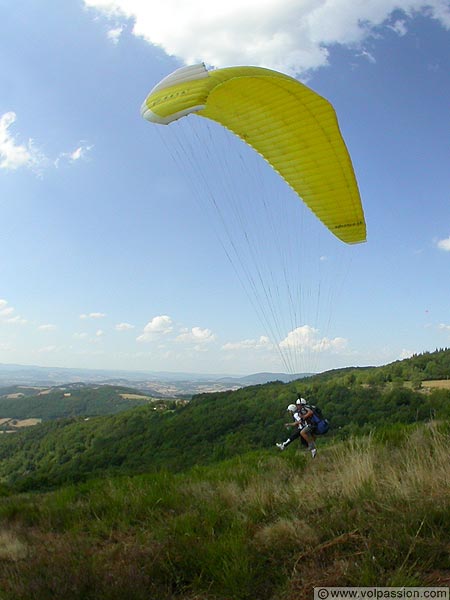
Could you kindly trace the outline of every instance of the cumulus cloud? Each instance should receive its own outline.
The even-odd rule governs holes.
[[[188,342],[198,344],[203,344],[212,342],[217,338],[210,329],[203,329],[199,327],[194,327],[189,330],[183,330],[181,334],[177,336],[176,341],[179,342]]]
[[[32,138],[25,143],[19,143],[12,133],[11,129],[16,120],[16,113],[11,111],[4,114],[0,117],[0,168],[7,170],[15,170],[24,167],[37,170],[47,162],[45,156],[35,147]]]
[[[222,349],[226,351],[247,350],[258,350],[265,349],[263,350],[271,349],[273,345],[272,344],[267,336],[261,336],[257,339],[248,339],[236,342],[230,342],[223,345]]]
[[[135,326],[126,322],[124,322],[115,325],[115,329],[118,331],[126,331],[134,329]]]
[[[345,338],[337,337],[332,339],[325,337],[321,337],[318,330],[308,325],[304,325],[288,333],[285,339],[280,342],[279,346],[283,349],[293,348],[298,352],[303,353],[312,351],[317,353],[328,352],[338,353],[347,349],[348,342]]]
[[[419,12],[437,20],[446,28],[450,28],[450,9],[446,0],[384,0],[380,2],[355,2],[351,0],[258,0],[230,0],[226,2],[214,3],[198,0],[183,3],[178,0],[167,0],[157,5],[141,0],[84,0],[86,6],[103,12],[114,22],[114,32],[120,16],[134,21],[133,33],[162,48],[167,54],[178,58],[187,64],[203,61],[217,67],[239,64],[260,65],[293,74],[300,74],[327,64],[328,58],[327,46],[338,44],[355,47],[361,44],[383,26],[389,27],[399,35],[404,35],[407,27],[407,20]],[[118,33],[108,33],[109,37],[116,42]]]
[[[0,323],[24,325],[27,323],[27,320],[22,317],[15,312],[15,308],[9,305],[8,301],[4,299],[0,299]]]
[[[173,329],[172,319],[166,315],[161,315],[155,317],[145,326],[142,334],[137,337],[137,341],[142,342],[147,342],[152,341],[162,336],[169,334]]]
[[[58,167],[60,163],[64,160],[70,163],[74,163],[85,157],[87,153],[92,147],[83,142],[72,151],[68,152],[61,152],[56,160],[52,160],[43,153],[36,145],[34,141],[30,138],[25,142],[19,142],[16,136],[13,135],[12,128],[17,119],[16,112],[10,111],[0,116],[0,169],[9,170],[16,170],[20,168],[26,168],[35,172],[36,174],[41,175],[44,169],[54,166]]]
[[[440,240],[437,241],[437,247],[441,250],[445,251],[450,252],[450,237]]]
[[[80,315],[80,319],[84,320],[89,319],[100,319],[106,317],[106,314],[99,312],[93,312],[86,314],[82,314]]]

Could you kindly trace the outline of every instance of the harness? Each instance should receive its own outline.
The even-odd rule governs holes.
[[[329,423],[327,419],[323,417],[322,411],[317,406],[311,405],[306,404],[302,405],[301,409],[298,411],[300,415],[305,414],[309,411],[312,411],[313,415],[308,419],[309,423],[312,427],[313,433],[320,435],[327,433],[329,429]]]

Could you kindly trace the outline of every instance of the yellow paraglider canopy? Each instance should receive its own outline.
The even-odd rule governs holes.
[[[295,79],[279,72],[257,67],[233,67],[209,71],[202,64],[179,69],[164,79],[150,92],[141,109],[142,116],[149,121],[166,124],[192,113],[214,120],[233,132],[260,153],[285,180],[332,233],[345,243],[358,243],[366,241],[366,227],[358,187],[349,154],[339,129],[335,111],[329,102]]]

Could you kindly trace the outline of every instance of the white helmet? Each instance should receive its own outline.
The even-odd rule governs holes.
[[[297,399],[296,404],[298,405],[302,404],[300,405],[305,405],[307,403],[306,399],[305,399],[301,397],[302,398]]]
[[[295,412],[297,410],[297,406],[293,404],[291,404],[287,407],[287,411],[291,412]]]

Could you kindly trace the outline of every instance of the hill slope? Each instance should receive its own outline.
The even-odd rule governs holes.
[[[109,417],[64,420],[40,425],[28,431],[0,438],[0,476],[10,484],[22,489],[34,489],[83,479],[99,473],[137,473],[169,469],[179,472],[195,465],[208,464],[254,449],[274,447],[275,442],[285,438],[286,406],[296,398],[296,384],[275,383],[242,389],[234,392],[200,395],[184,406],[175,406],[173,410],[158,412],[146,406]],[[347,385],[333,381],[311,383],[311,388],[304,387],[310,400],[320,405],[332,424],[331,433],[324,439],[319,439],[319,448],[333,436],[342,439],[351,434],[368,432],[384,424],[416,422],[450,418],[450,390],[416,391],[409,388],[389,385],[383,387],[352,383]]]
[[[9,393],[0,395],[0,418],[28,419],[33,418],[39,418],[45,420],[60,418],[81,416],[86,417],[113,414],[126,410],[132,407],[141,406],[148,403],[148,398],[143,395],[139,398],[136,392],[127,388],[106,385],[100,386],[93,386],[77,385],[52,388],[45,391],[41,390],[32,394],[22,392],[14,394]],[[130,392],[134,392],[130,398]]]
[[[158,474],[104,479],[61,489],[52,493],[9,496],[0,499],[0,577],[4,600],[121,600],[128,597],[137,600],[308,600],[313,596],[313,586],[427,586],[448,585],[450,574],[448,543],[450,533],[449,427],[425,426],[398,427],[384,431],[383,440],[370,436],[336,444],[323,451],[314,462],[297,452],[278,454],[268,451],[251,452],[207,468],[196,468],[184,474]]]

